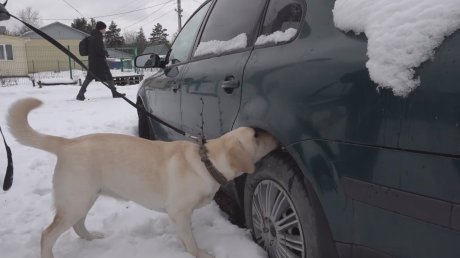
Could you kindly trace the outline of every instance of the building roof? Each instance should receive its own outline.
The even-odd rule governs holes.
[[[55,22],[50,24],[49,24],[42,27],[39,29],[41,30],[52,37],[53,38],[59,40],[80,40],[90,35],[86,33],[59,22]],[[42,39],[42,37],[36,33],[32,31],[30,31],[23,34],[22,37],[26,38],[35,39]]]
[[[168,53],[169,49],[165,44],[159,44],[157,45],[149,46],[144,50],[142,54],[150,54],[165,55]]]

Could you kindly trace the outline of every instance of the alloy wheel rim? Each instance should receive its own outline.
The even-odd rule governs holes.
[[[257,186],[253,194],[252,203],[252,215],[254,234],[257,243],[266,249],[270,257],[283,258],[305,258],[305,245],[303,236],[303,232],[298,215],[288,194],[279,184],[271,180],[262,180]]]

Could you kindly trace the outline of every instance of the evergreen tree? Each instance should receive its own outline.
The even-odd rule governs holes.
[[[87,33],[90,34],[92,30],[92,25],[84,18],[75,18],[71,24],[71,27]]]
[[[164,44],[169,44],[168,40],[167,39],[168,34],[166,33],[167,29],[163,27],[160,23],[157,23],[153,29],[149,39],[150,43],[155,44],[153,45]]]
[[[113,20],[107,30],[105,38],[106,38],[106,46],[109,47],[119,47],[123,45],[124,45],[124,40],[123,36],[120,35],[121,29],[117,27],[117,26]]]
[[[138,53],[141,54],[145,49],[147,45],[147,40],[144,33],[142,28],[140,28],[139,32],[136,39],[136,46],[138,50]]]

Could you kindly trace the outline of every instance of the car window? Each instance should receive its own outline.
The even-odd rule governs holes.
[[[301,24],[302,14],[302,3],[298,0],[271,0],[268,7],[261,35],[258,38],[255,44],[258,45],[275,44],[290,41],[296,34]]]
[[[169,57],[170,63],[174,64],[182,62],[187,61],[188,58],[195,42],[195,39],[198,32],[201,24],[211,4],[211,1],[205,5],[197,12],[195,14],[185,25],[176,38],[171,48],[171,52]]]
[[[198,47],[194,55],[199,56],[214,54],[218,54],[248,47],[249,42],[254,38],[262,13],[266,4],[267,0],[217,0],[203,31]]]

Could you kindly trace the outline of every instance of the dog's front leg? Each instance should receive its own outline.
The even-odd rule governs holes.
[[[195,239],[193,235],[191,224],[191,217],[192,211],[189,212],[177,212],[170,214],[171,219],[175,222],[178,233],[186,248],[187,252],[191,253],[194,256],[198,258],[214,258],[198,248]]]

